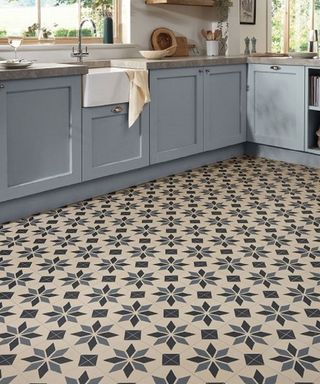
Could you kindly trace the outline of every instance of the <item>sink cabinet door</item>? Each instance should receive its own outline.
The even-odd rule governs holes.
[[[146,105],[143,112],[140,117],[132,127],[128,128],[128,103],[124,104],[90,108],[83,108],[83,180],[89,180],[127,171],[149,165],[149,106]]]
[[[79,182],[81,181],[81,81],[80,76],[24,80],[7,81],[1,83],[0,94],[0,201],[12,199]]]
[[[228,65],[224,66],[210,67],[205,69],[204,84],[204,148],[206,151],[225,147],[241,143],[246,140],[246,65]]]
[[[186,69],[177,69],[159,70],[151,71],[150,76],[151,103],[150,106],[150,159],[151,163],[158,163],[192,155],[203,151],[203,69],[191,68]]]
[[[305,125],[304,116],[305,107],[304,82],[304,68],[299,66],[291,66],[249,65],[248,119],[248,141],[295,150],[304,150],[304,129]]]

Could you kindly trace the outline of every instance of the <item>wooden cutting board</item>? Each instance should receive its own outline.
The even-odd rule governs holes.
[[[189,56],[189,47],[188,42],[186,37],[184,37],[176,36],[177,46],[176,52],[175,52],[173,56],[176,57],[184,57]]]

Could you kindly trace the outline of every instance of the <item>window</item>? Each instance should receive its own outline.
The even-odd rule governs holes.
[[[271,47],[273,52],[283,52],[304,51],[308,51],[308,39],[309,31],[315,29],[320,29],[320,0],[272,0],[272,8],[271,12],[272,16],[271,25]]]
[[[103,21],[104,17],[107,13],[111,13],[114,21],[114,28],[115,42],[121,42],[120,29],[120,13],[121,8],[120,4],[121,0],[0,0],[0,39],[8,36],[17,35],[22,36],[28,40],[41,39],[58,42],[61,40],[64,42],[68,39],[77,37],[80,21],[85,18],[91,18],[95,21],[97,28],[97,37],[103,37]],[[88,37],[94,37],[90,24],[88,22],[88,27],[84,26],[83,32],[83,36]]]

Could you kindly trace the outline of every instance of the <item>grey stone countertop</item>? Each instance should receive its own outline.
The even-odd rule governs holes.
[[[210,66],[215,65],[238,64],[247,64],[247,57],[243,56],[222,56],[218,57],[198,56],[190,56],[188,57],[177,57],[167,58],[156,60],[149,60],[142,58],[137,58],[119,59],[111,60],[111,66],[116,67],[136,69],[160,69],[188,67]]]
[[[24,69],[6,69],[0,66],[0,81],[22,79],[31,79],[47,77],[67,76],[74,75],[82,75],[87,74],[89,68],[104,67],[116,67],[132,69],[158,69],[181,68],[221,65],[244,64],[288,65],[304,66],[311,67],[320,67],[320,59],[306,59],[287,57],[249,57],[242,55],[237,56],[223,56],[217,57],[197,56],[166,58],[159,60],[149,60],[142,58],[134,58],[84,61],[84,64],[60,63],[34,63],[31,67]]]
[[[110,61],[111,66],[116,67],[138,69],[161,69],[209,66],[219,65],[242,64],[250,63],[255,64],[278,65],[290,65],[301,66],[320,67],[320,59],[306,59],[287,57],[250,57],[242,55],[237,56],[224,56],[216,57],[200,56],[180,57],[166,58],[158,60],[149,60],[142,58],[115,59]]]
[[[305,59],[301,58],[285,57],[247,57],[247,63],[250,64],[256,64],[277,65],[288,65],[297,66],[316,67],[320,67],[320,59]]]
[[[31,79],[47,77],[67,76],[76,75],[82,75],[88,73],[88,67],[85,65],[79,65],[47,63],[34,63],[32,66],[24,69],[5,69],[4,67],[0,67],[0,81],[10,80],[27,79]]]

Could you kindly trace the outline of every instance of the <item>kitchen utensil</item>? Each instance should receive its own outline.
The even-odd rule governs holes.
[[[207,32],[203,29],[201,29],[201,33],[203,37],[207,40]]]
[[[213,37],[214,40],[221,40],[222,38],[222,31],[220,29],[216,29],[214,32]]]
[[[213,31],[208,30],[207,33],[207,40],[212,41],[210,40],[214,40],[214,36],[212,32]]]

